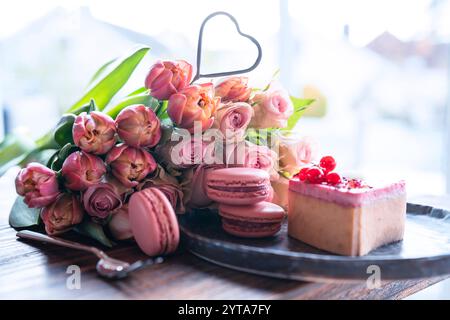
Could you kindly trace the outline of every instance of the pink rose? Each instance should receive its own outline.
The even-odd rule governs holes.
[[[233,146],[233,148],[227,150],[227,154],[226,157],[228,166],[241,166],[260,169],[267,171],[271,175],[271,179],[275,179],[279,176],[276,170],[277,156],[275,152],[266,146],[262,145],[257,145],[247,141],[245,142],[239,143]]]
[[[177,214],[181,214],[185,212],[185,208],[183,202],[183,193],[179,184],[176,178],[168,174],[159,166],[157,175],[150,178],[144,180],[137,186],[137,190],[140,190],[152,187],[159,189],[167,198],[171,204],[174,210]]]
[[[122,110],[118,115],[115,121],[117,128],[118,135],[127,145],[135,147],[153,147],[158,143],[161,137],[161,132],[160,121],[153,110],[143,105],[133,105],[135,106],[130,106]]]
[[[83,193],[83,204],[86,211],[90,216],[100,219],[104,219],[114,212],[122,206],[122,199],[120,195],[115,186],[109,183],[100,183],[91,186]]]
[[[279,169],[292,175],[298,172],[300,168],[309,164],[315,159],[317,152],[317,147],[316,143],[312,138],[308,137],[298,138],[300,137],[293,135],[295,136],[280,136],[279,141]]]
[[[253,115],[253,111],[252,107],[248,104],[244,102],[238,102],[236,103],[232,103],[221,105],[217,110],[213,127],[219,129],[227,140],[232,139],[242,139],[249,124]]]
[[[182,137],[177,141],[171,141],[157,147],[156,152],[160,158],[163,163],[168,166],[175,169],[185,169],[193,166],[202,163],[205,153],[206,149],[206,143],[203,142],[201,137],[198,138],[194,136],[185,136],[187,137]]]
[[[82,151],[77,151],[69,155],[65,160],[62,167],[61,173],[64,179],[64,184],[68,189],[76,191],[83,191],[93,184],[99,183],[106,172],[106,167],[102,159],[98,157]]]
[[[84,215],[84,211],[79,200],[75,194],[66,194],[60,194],[54,202],[42,209],[41,213],[41,217],[44,223],[46,232],[47,234],[52,235],[60,234],[69,230],[75,225],[81,223]]]
[[[125,240],[133,238],[133,234],[130,226],[128,210],[128,204],[125,204],[120,208],[113,214],[109,223],[108,227],[113,237],[117,240]]]
[[[57,180],[56,173],[52,170],[41,164],[37,163],[29,163],[26,167],[20,170],[15,180],[16,191],[19,195],[24,196],[24,202],[31,208],[37,208],[46,206],[54,202],[60,193]]]
[[[106,163],[110,165],[112,173],[125,187],[134,187],[150,173],[154,171],[156,167],[156,162],[150,153],[141,148],[131,147],[123,144],[113,147],[106,157]]]
[[[267,91],[258,93],[252,100],[252,104],[254,109],[254,116],[250,124],[250,127],[255,128],[283,128],[287,126],[287,122],[289,118],[294,112],[293,105],[288,94],[283,90],[279,89],[275,90],[270,89]]]
[[[221,97],[221,102],[246,102],[249,100],[252,90],[252,89],[248,87],[248,77],[240,77],[236,76],[234,77],[230,77],[225,79],[218,84],[215,88],[215,95]]]
[[[145,87],[151,90],[151,95],[160,100],[167,100],[171,95],[184,89],[190,83],[192,76],[192,66],[187,62],[183,60],[178,60],[174,61],[157,61],[151,68],[145,80]]]
[[[115,133],[116,133],[115,123],[113,119],[104,113],[93,111],[88,114],[85,111],[76,117],[73,127],[73,137],[74,143],[84,151],[90,153],[101,155],[106,153],[115,145],[116,141]]]
[[[200,126],[202,131],[210,128],[214,121],[213,117],[220,99],[214,97],[213,86],[211,82],[199,85],[192,85],[187,87],[181,91],[171,96],[168,103],[167,113],[176,126],[187,129],[192,133],[194,132],[194,126],[196,121]]]

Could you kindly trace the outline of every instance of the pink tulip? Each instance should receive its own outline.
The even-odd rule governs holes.
[[[68,189],[76,191],[83,191],[93,184],[99,183],[106,172],[106,167],[102,159],[98,157],[82,151],[78,151],[69,155],[64,162],[62,168],[61,173],[64,179],[64,184]]]
[[[213,87],[212,83],[207,83],[205,84],[188,86],[180,92],[172,95],[169,99],[167,113],[176,126],[187,129],[192,133],[194,132],[194,125],[197,122],[203,131],[211,127],[214,121],[213,117],[220,99],[213,96]]]
[[[117,210],[122,206],[122,199],[115,186],[109,183],[99,183],[89,187],[83,194],[83,204],[86,211],[89,215],[97,219],[101,220],[106,218]]]
[[[31,208],[37,208],[44,207],[54,202],[60,193],[57,180],[56,173],[52,170],[41,164],[37,163],[29,163],[26,167],[20,170],[15,180],[16,191],[19,195],[24,196],[24,202]]]
[[[177,60],[175,61],[157,61],[151,68],[145,80],[145,87],[151,90],[151,95],[160,100],[165,100],[169,99],[171,95],[184,89],[190,83],[192,75],[192,66],[187,62],[183,60]]]
[[[86,152],[92,153],[97,155],[101,155],[106,153],[115,145],[116,141],[115,133],[116,133],[115,123],[113,119],[104,113],[93,111],[88,114],[85,111],[76,117],[73,128],[73,139],[76,145]]]
[[[215,95],[221,97],[221,102],[246,102],[249,100],[252,90],[252,89],[248,87],[248,77],[240,77],[236,76],[234,77],[230,77],[225,79],[218,84],[215,88]]]
[[[143,149],[128,146],[124,144],[120,144],[111,149],[106,158],[106,162],[110,165],[112,173],[125,187],[134,187],[150,173],[154,171],[156,167],[156,163],[152,155]]]
[[[81,223],[84,215],[84,211],[79,200],[75,194],[66,194],[60,194],[54,202],[42,209],[41,213],[41,217],[44,223],[46,232],[47,234],[52,235],[60,234],[69,230],[75,225]]]
[[[254,112],[254,116],[250,124],[250,127],[255,128],[283,128],[287,126],[287,122],[289,118],[294,112],[293,105],[288,94],[283,90],[279,89],[275,90],[270,89],[267,91],[256,94],[252,101]]]
[[[244,102],[239,102],[235,103],[231,103],[222,105],[217,110],[213,127],[219,129],[227,140],[232,139],[243,139],[246,129],[250,122],[253,115],[253,111],[252,107],[248,104]]]
[[[128,210],[128,204],[125,204],[113,214],[109,223],[108,227],[113,237],[117,240],[125,240],[133,238],[133,233],[130,226]]]
[[[153,147],[158,143],[161,137],[161,132],[160,121],[153,110],[143,105],[134,105],[126,108],[121,111],[115,120],[118,134],[119,136],[127,145],[135,147]]]

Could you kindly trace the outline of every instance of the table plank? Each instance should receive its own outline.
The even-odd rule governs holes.
[[[387,282],[382,284],[380,288],[369,290],[364,283],[328,284],[301,282],[269,278],[240,272],[220,267],[202,260],[190,254],[182,247],[162,264],[138,271],[125,280],[113,281],[100,278],[95,271],[96,258],[88,253],[16,239],[15,232],[7,223],[8,213],[14,199],[13,178],[16,172],[12,171],[0,178],[0,299],[7,299],[220,299],[400,299],[423,289],[446,278],[442,277],[431,279]],[[134,244],[123,244],[108,251],[111,256],[131,262],[145,257]],[[73,290],[66,288],[66,282],[69,276],[66,272],[69,265],[78,265],[81,270],[81,288]]]

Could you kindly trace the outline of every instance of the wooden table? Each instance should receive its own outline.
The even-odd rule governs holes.
[[[419,280],[387,282],[377,289],[368,289],[365,283],[341,284],[325,284],[290,281],[252,275],[223,268],[196,258],[182,248],[173,256],[167,259],[163,264],[138,271],[125,280],[111,281],[98,277],[95,271],[96,257],[86,253],[54,246],[21,241],[17,240],[13,229],[9,227],[7,220],[9,210],[15,197],[13,183],[14,171],[9,171],[0,181],[0,298],[5,299],[216,299],[400,299],[440,281],[446,277]],[[131,262],[145,257],[134,245],[123,245],[108,251],[111,256]],[[69,276],[66,272],[69,265],[78,265],[81,270],[81,289],[67,289],[66,283]]]

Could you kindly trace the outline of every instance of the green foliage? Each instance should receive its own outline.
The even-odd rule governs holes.
[[[75,103],[68,109],[70,113],[86,104],[92,99],[94,99],[100,111],[104,109],[116,94],[128,80],[133,72],[150,48],[146,47],[138,47],[129,55],[121,59],[117,59],[101,67],[94,77],[92,84],[89,87],[87,92]]]
[[[9,217],[9,224],[14,228],[25,228],[34,226],[39,224],[40,209],[33,208],[29,208],[24,202],[24,197],[18,196],[15,201],[11,210]]]
[[[99,242],[105,246],[109,247],[113,247],[114,246],[114,242],[109,239],[106,235],[103,229],[103,226],[90,220],[91,219],[84,219],[81,224],[78,225],[73,229],[77,232],[83,235],[91,238]]]
[[[304,99],[298,98],[291,96],[291,100],[294,106],[294,111],[293,113],[288,120],[288,124],[286,128],[283,128],[283,130],[292,130],[295,126],[309,105],[314,102],[314,99]]]

